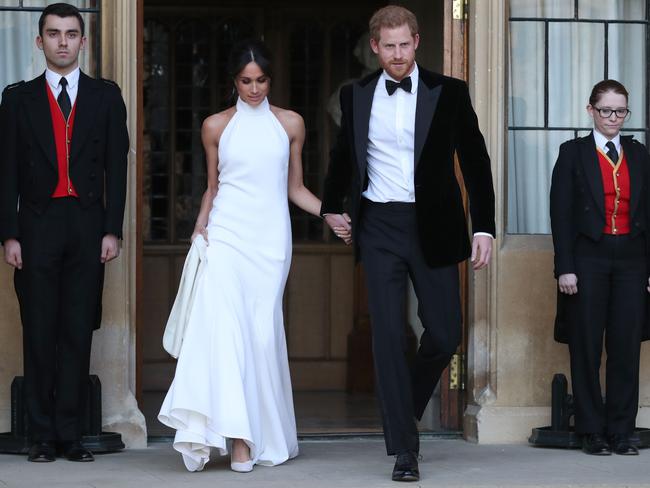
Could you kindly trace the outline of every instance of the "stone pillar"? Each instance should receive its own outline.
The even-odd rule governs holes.
[[[91,373],[98,374],[102,383],[103,415],[104,430],[121,433],[126,446],[132,448],[146,447],[146,426],[144,417],[138,408],[135,397],[136,385],[136,263],[138,234],[136,221],[137,171],[136,152],[138,107],[137,58],[138,12],[138,1],[126,0],[102,0],[102,77],[114,80],[120,85],[128,114],[128,128],[130,139],[127,203],[124,221],[124,236],[120,257],[108,265],[104,289],[104,311],[101,329],[94,334]]]
[[[490,2],[471,2],[469,16],[470,34],[469,47],[469,83],[474,105],[491,159],[496,198],[496,225],[497,233],[492,260],[487,269],[474,273],[469,267],[468,286],[468,339],[467,362],[468,373],[467,382],[467,406],[463,421],[465,438],[479,442],[480,418],[482,411],[495,401],[497,393],[497,291],[496,282],[499,266],[499,247],[502,239],[505,181],[504,162],[505,121],[503,97],[496,95],[504,93],[506,0],[498,0]]]

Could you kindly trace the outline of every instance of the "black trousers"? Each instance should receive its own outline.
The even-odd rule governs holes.
[[[14,282],[19,302],[23,329],[24,367],[24,393],[32,441],[64,441],[81,439],[80,422],[85,404],[92,336],[100,306],[103,266],[100,261],[103,226],[103,207],[99,204],[83,210],[75,198],[52,199],[44,214],[38,215],[27,208],[21,209],[19,219],[23,269],[15,271]]]
[[[405,203],[373,203],[364,199],[359,230],[359,246],[367,283],[368,297],[372,328],[374,361],[379,405],[381,410],[387,453],[391,455],[406,451],[419,451],[419,438],[415,420],[421,418],[442,372],[455,352],[461,340],[461,314],[458,270],[456,265],[432,269],[426,264],[419,244],[415,204]],[[407,364],[405,331],[407,284],[408,276],[412,280],[418,301],[418,315],[424,328],[415,360],[411,367]]]
[[[575,426],[578,433],[602,433],[606,434],[629,433],[634,429],[638,407],[640,343],[646,308],[648,275],[646,269],[645,236],[636,237],[604,235],[598,243],[584,237],[579,237],[575,248],[575,258],[578,293],[569,299],[573,302],[569,333],[569,341],[573,395],[575,403]],[[606,404],[603,404],[599,370],[600,372],[603,336],[607,355],[606,372]]]

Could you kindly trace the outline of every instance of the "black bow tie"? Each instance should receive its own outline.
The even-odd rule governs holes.
[[[412,85],[412,81],[410,76],[403,79],[399,82],[391,81],[393,80],[386,79],[385,84],[386,82],[386,89],[389,96],[393,94],[398,88],[402,88],[405,92],[411,92]]]

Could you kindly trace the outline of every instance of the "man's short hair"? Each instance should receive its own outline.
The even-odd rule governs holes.
[[[393,5],[389,5],[378,10],[373,14],[369,22],[369,28],[370,38],[379,41],[381,28],[396,28],[406,24],[409,28],[411,35],[414,36],[418,33],[418,25],[416,17],[411,11],[401,6]]]
[[[82,16],[78,9],[74,6],[66,3],[55,3],[46,7],[43,11],[39,19],[38,25],[39,27],[39,34],[42,38],[46,17],[49,15],[54,15],[63,18],[75,16],[78,20],[80,25],[81,35],[83,36],[85,32],[85,24]]]

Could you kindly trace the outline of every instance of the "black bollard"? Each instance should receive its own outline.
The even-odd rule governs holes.
[[[551,431],[569,431],[569,417],[567,397],[568,389],[568,382],[564,374],[555,374],[552,381],[552,408],[551,412],[552,416],[551,427]]]

